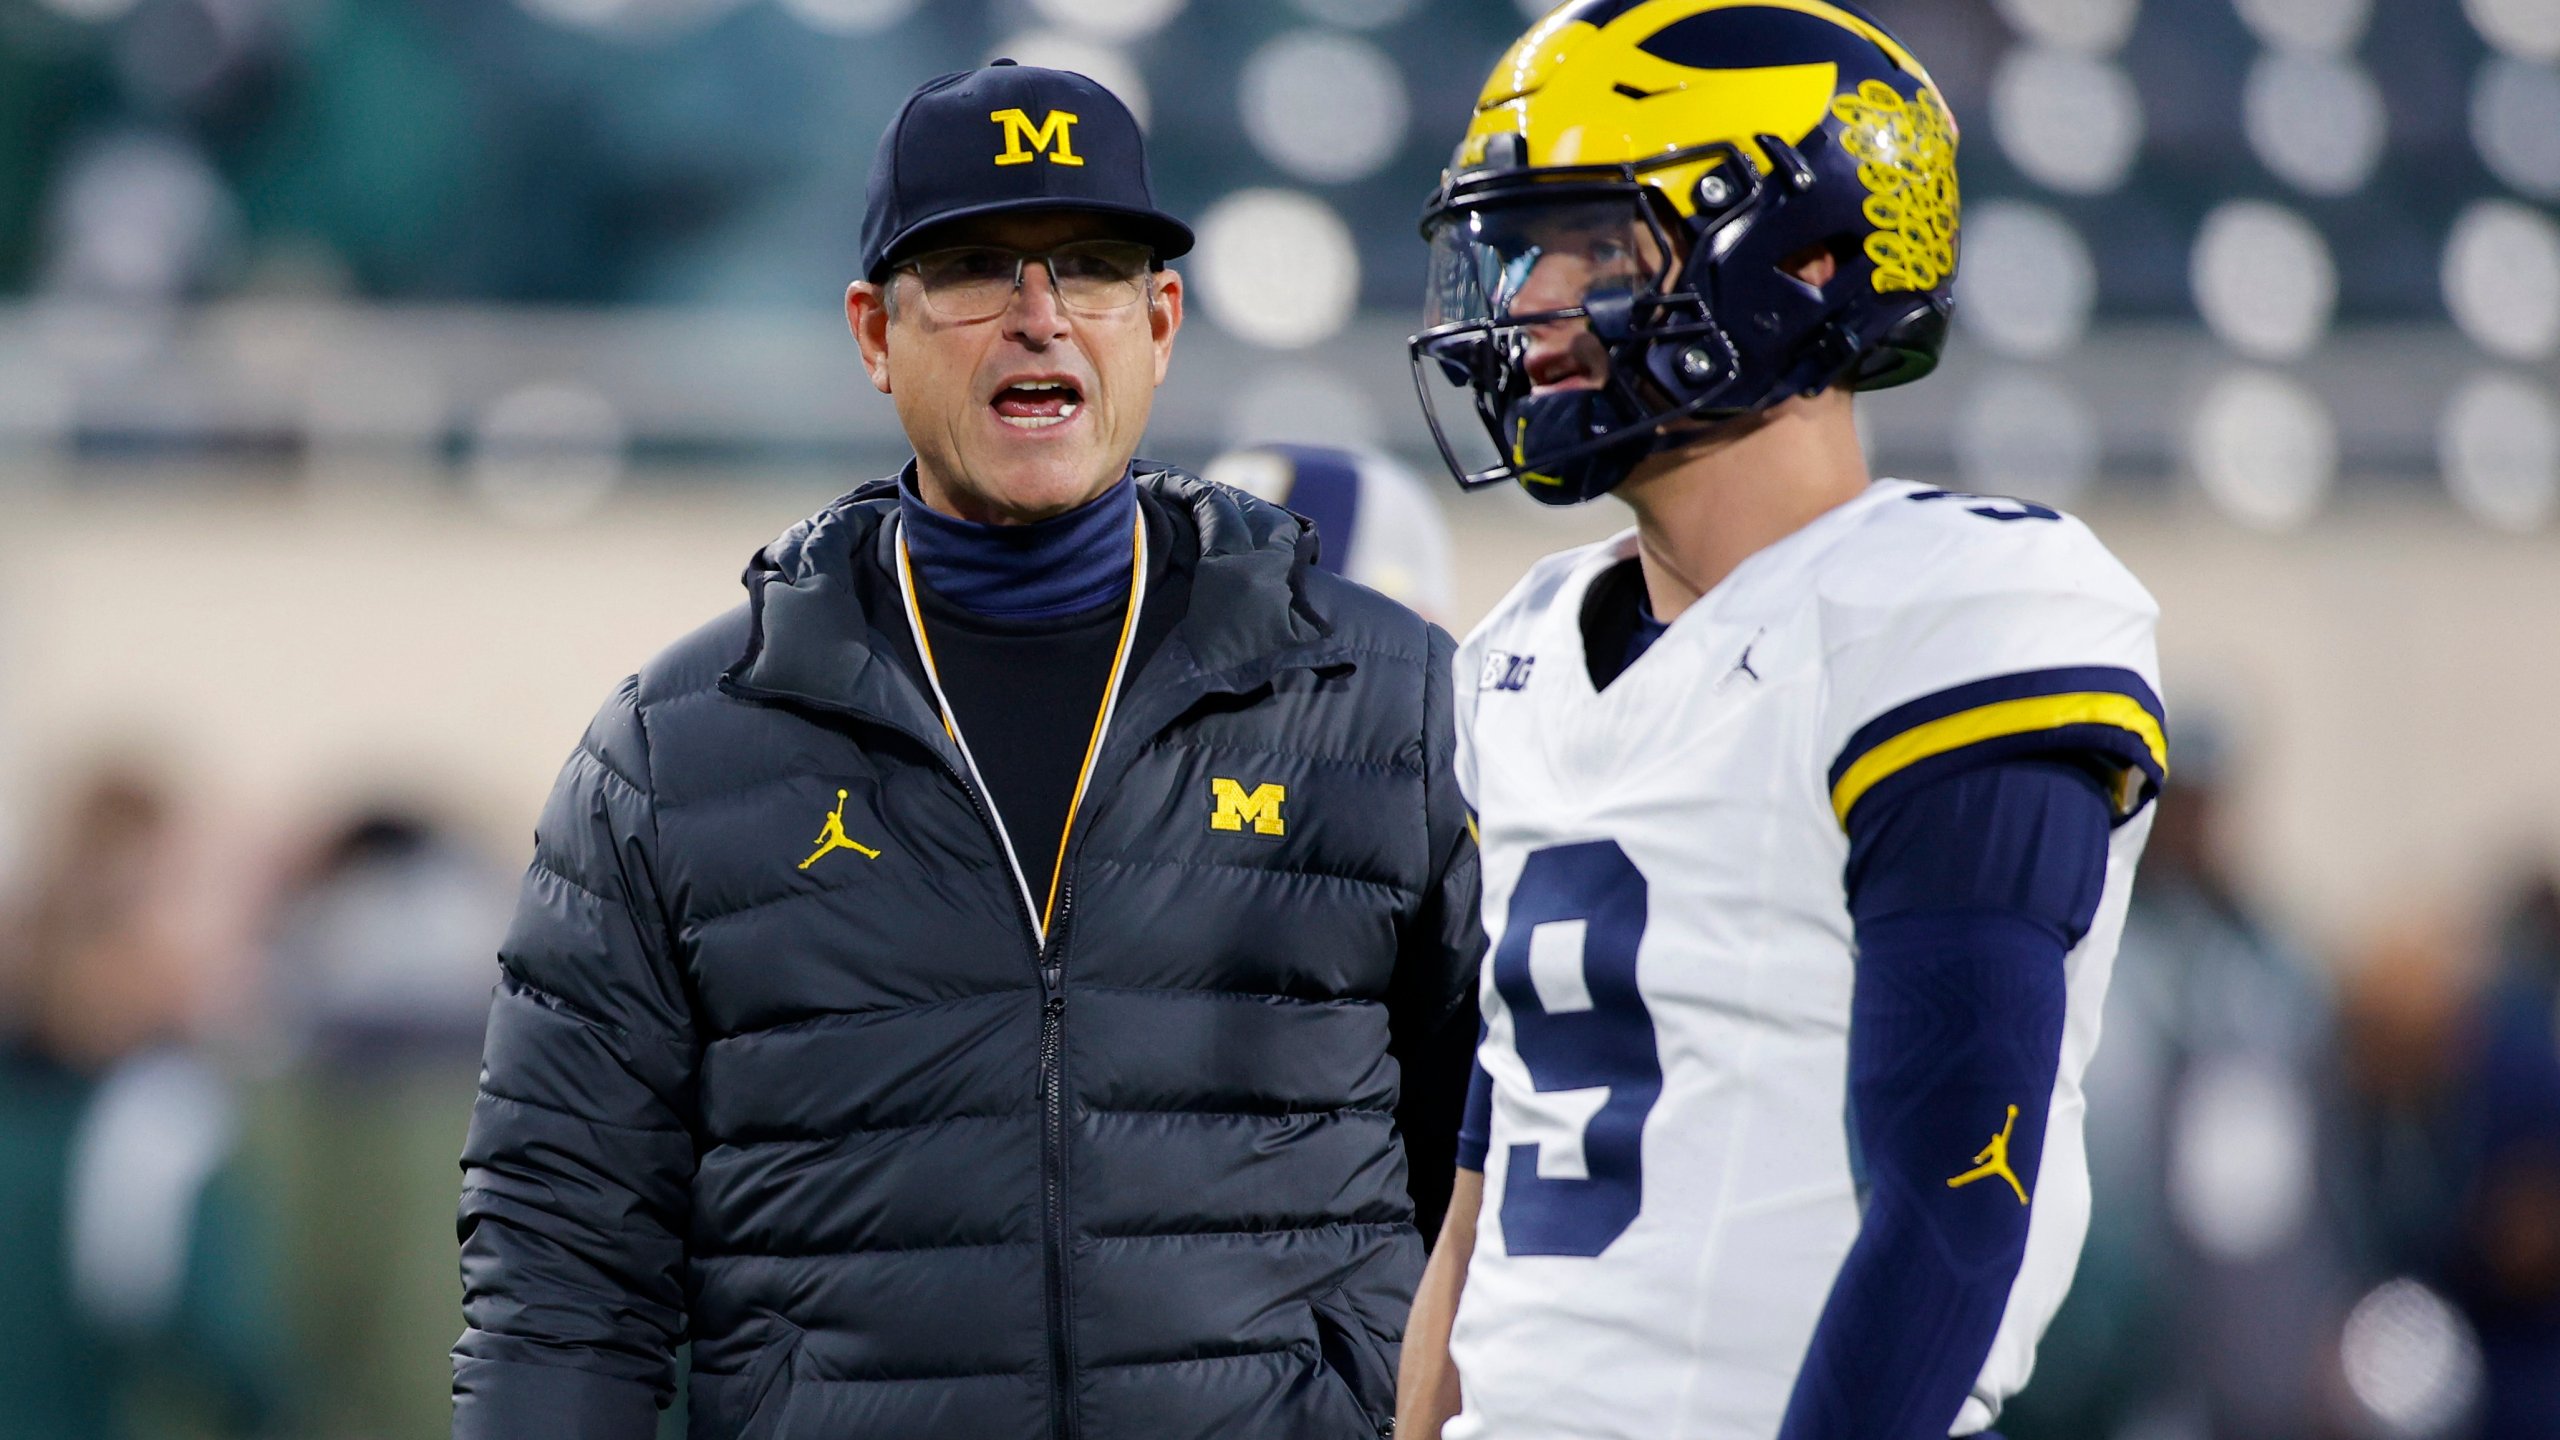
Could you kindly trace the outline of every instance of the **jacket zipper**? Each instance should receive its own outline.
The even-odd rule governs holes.
[[[1073,1327],[1071,1245],[1067,1189],[1067,1120],[1063,1030],[1067,1000],[1064,989],[1064,937],[1073,902],[1074,876],[1071,862],[1063,877],[1056,911],[1050,918],[1041,972],[1044,995],[1042,1015],[1041,1082],[1043,1114],[1044,1254],[1047,1270],[1053,1388],[1051,1432],[1054,1440],[1075,1440],[1079,1433],[1073,1387],[1076,1371]],[[1062,846],[1070,845],[1075,835],[1062,837]]]
[[[1058,965],[1042,966],[1044,994],[1040,1038],[1040,1084],[1042,1109],[1043,1241],[1052,1379],[1051,1433],[1055,1440],[1072,1440],[1077,1430],[1072,1417],[1073,1352],[1066,1197],[1066,1154],[1063,1037],[1065,1002]]]
[[[1074,1360],[1066,1189],[1066,1110],[1063,1030],[1066,1005],[1061,937],[1073,901],[1072,869],[1063,880],[1058,905],[1045,939],[1030,947],[1042,987],[1038,1083],[1042,1116],[1041,1163],[1043,1199],[1042,1241],[1052,1383],[1050,1433],[1054,1440],[1077,1440],[1073,1395]],[[1002,851],[1006,845],[986,802],[960,770],[937,753],[936,758],[968,797],[989,836]],[[1009,886],[1026,937],[1040,935],[1020,886]]]
[[[1063,1025],[1066,1002],[1063,986],[1063,958],[1057,942],[1072,904],[1073,876],[1071,868],[1064,881],[1046,946],[1036,942],[1031,948],[1043,992],[1039,1047],[1039,1087],[1042,1110],[1043,1248],[1052,1377],[1051,1434],[1054,1440],[1075,1440],[1078,1430],[1072,1415],[1073,1344],[1065,1183],[1066,1153]],[[961,770],[934,750],[936,760],[968,798],[988,837],[1002,850],[1006,845],[985,800]],[[1039,934],[1019,886],[1007,886],[1027,937]]]

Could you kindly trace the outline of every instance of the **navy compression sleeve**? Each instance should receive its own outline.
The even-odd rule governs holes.
[[[1847,885],[1858,950],[1849,1053],[1850,1140],[1864,1198],[1860,1233],[1835,1280],[1792,1395],[1779,1440],[1942,1440],[1982,1369],[2022,1261],[2065,1013],[2063,959],[2089,927],[2103,884],[2113,811],[2101,779],[2064,759],[2017,758],[1946,776],[1852,813]]]
[[[1489,1147],[1491,1081],[1482,1064],[1480,1056],[1472,1066],[1457,1142],[1457,1163],[1459,1168],[1479,1172],[1483,1171]],[[1478,1027],[1478,1044],[1481,1048],[1485,1027],[1480,1020]]]

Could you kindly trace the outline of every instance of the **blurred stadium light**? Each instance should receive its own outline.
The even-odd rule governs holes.
[[[2320,231],[2290,209],[2260,201],[2237,200],[2222,203],[2206,216],[2197,238],[2192,265],[2197,307],[2211,330],[2233,349],[2256,360],[2279,361],[2299,359],[2326,337],[2337,300],[2337,270]]]
[[[1156,32],[1184,8],[1182,0],[1033,0],[1033,7],[1056,23],[1114,40],[1126,41]]]
[[[2560,226],[2545,214],[2510,200],[2483,200],[2466,207],[2456,221],[2447,244],[2443,268],[2447,304],[2461,328],[2485,350],[2505,358],[2526,361],[2548,359],[2560,345]]]
[[[2481,1359],[2477,1338],[2460,1313],[2422,1282],[2405,1278],[2385,1282],[2359,1301],[2347,1319],[2341,1344],[2341,1367],[2348,1388],[2367,1413],[2380,1440],[2427,1440],[2459,1433],[2479,1402]]]
[[[463,472],[479,462],[472,420],[506,392],[571,375],[622,419],[626,460],[875,464],[898,447],[834,320],[871,141],[903,86],[843,84],[852,73],[924,75],[998,53],[1093,71],[1148,113],[1162,191],[1200,222],[1193,332],[1152,448],[1182,458],[1282,428],[1429,457],[1400,391],[1422,257],[1411,223],[1481,72],[1514,32],[1517,8],[1443,0],[1232,7],[1149,0],[1012,0],[930,7],[903,0],[463,0],[434,10],[193,0],[49,0],[0,32],[0,84],[28,97],[0,172],[0,245],[0,372],[19,378],[0,424],[15,445],[95,453],[333,453],[386,438]],[[2336,491],[2394,484],[2455,500],[2497,528],[2541,526],[2546,421],[2560,380],[2560,96],[2560,24],[2540,0],[1904,0],[1889,17],[1928,55],[1965,121],[1969,257],[1949,386],[1876,402],[1871,427],[1890,468],[2058,495],[2190,478],[2245,524],[2302,524]],[[243,364],[269,329],[300,329],[264,367]]]
[[[1089,76],[1108,88],[1123,101],[1143,128],[1152,118],[1152,92],[1141,67],[1128,51],[1110,42],[1070,31],[1042,29],[1021,32],[995,46],[993,52],[1024,64],[1071,71]]]
[[[2560,60],[2560,11],[2541,0],[2463,0],[2463,9],[2470,20],[2490,43],[2504,53],[2549,61]]]
[[[1247,342],[1277,349],[1299,349],[1336,336],[1351,317],[1359,289],[1360,269],[1351,234],[1339,216],[1320,198],[1297,191],[1271,189],[1236,192],[1213,205],[1199,221],[1199,256],[1192,264],[1207,317]]]
[[[2024,359],[2040,359],[2067,352],[2085,339],[2096,298],[2096,269],[2085,242],[2070,222],[2046,207],[2027,201],[1995,199],[1968,207],[1964,239],[1967,276],[1964,310],[1968,334],[2001,355]]]
[[[2550,65],[2503,55],[2482,65],[2471,98],[2472,137],[2485,162],[2502,181],[2520,193],[2543,201],[2560,200],[2560,73]]]
[[[785,10],[795,18],[815,30],[828,34],[861,35],[885,29],[907,18],[917,7],[921,0],[779,0]]]
[[[2192,465],[2206,495],[2234,519],[2256,528],[2277,531],[2298,528],[2316,513],[2336,478],[2338,463],[2337,428],[2320,396],[2281,373],[2237,368],[2213,380],[2196,412],[2190,439]]]
[[[1403,150],[1409,135],[1409,105],[1401,74],[1392,60],[1373,43],[1358,36],[1307,30],[1283,35],[1258,48],[1244,63],[1239,94],[1244,128],[1260,152],[1299,180],[1330,184],[1365,179],[1379,172]]]
[[[2488,371],[2469,378],[2447,408],[2439,439],[2440,459],[2450,491],[2466,511],[2502,531],[2528,532],[2546,527],[2560,508],[2560,408],[2547,388],[2538,387],[2506,372]]]
[[[2028,46],[2014,49],[2002,60],[1989,98],[1993,133],[2005,154],[2023,173],[2046,188],[2071,194],[2094,195],[2120,188],[2128,178],[2144,137],[2141,99],[2129,78],[2109,59],[2050,47]]]
[[[2032,368],[2003,366],[1989,371],[1966,398],[1953,439],[1957,472],[1964,488],[1982,493],[2012,495],[2063,505],[2074,504],[2100,475],[2100,440],[2095,416],[2079,392]]]
[[[2026,38],[2081,54],[2108,55],[2123,47],[2140,12],[2139,0],[1994,0],[1994,8],[2004,21]]]

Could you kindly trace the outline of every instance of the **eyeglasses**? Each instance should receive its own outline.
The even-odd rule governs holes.
[[[1004,312],[1020,285],[1025,268],[1035,262],[1045,267],[1060,305],[1071,312],[1099,316],[1126,308],[1144,298],[1154,266],[1153,252],[1143,244],[1108,239],[1070,242],[1039,253],[988,246],[959,247],[922,254],[901,266],[919,278],[927,308],[940,320],[965,323],[990,319]]]

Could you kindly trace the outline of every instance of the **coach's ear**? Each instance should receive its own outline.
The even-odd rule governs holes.
[[[895,317],[896,301],[886,286],[858,279],[849,286],[845,303],[849,326],[859,346],[867,375],[876,390],[885,395],[892,393],[889,363],[889,330]],[[894,274],[889,283],[897,283]]]
[[[1181,274],[1169,268],[1155,272],[1150,281],[1149,320],[1155,359],[1155,380],[1160,387],[1168,373],[1174,340],[1183,323],[1185,292]]]

